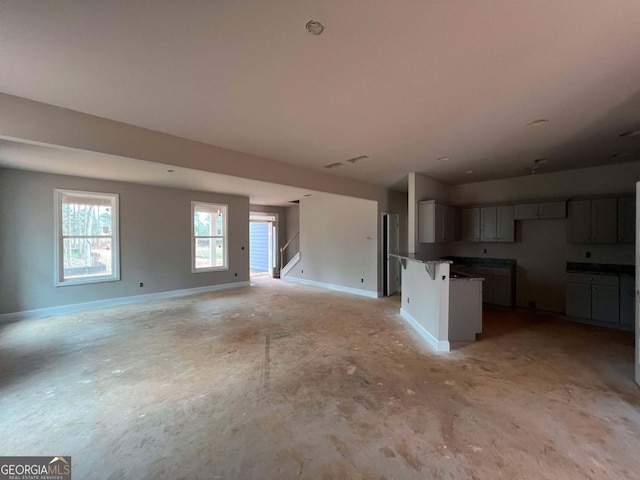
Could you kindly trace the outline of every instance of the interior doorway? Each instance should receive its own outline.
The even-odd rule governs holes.
[[[388,253],[399,254],[399,215],[391,213],[384,213],[382,218],[383,224],[382,232],[383,274],[383,291],[385,296],[391,296],[398,292],[400,288],[400,268],[399,259],[394,257],[389,258]]]
[[[277,216],[274,214],[255,212],[250,212],[249,232],[250,234],[249,238],[250,276],[268,275],[273,277],[278,267],[278,262],[277,247],[278,243],[277,234]]]

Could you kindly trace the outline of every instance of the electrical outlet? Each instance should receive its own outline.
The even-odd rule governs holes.
[[[304,270],[301,270],[301,274],[305,273],[304,272]]]
[[[364,281],[363,277],[362,279],[361,277],[361,283],[365,282]]]
[[[485,254],[489,253],[488,252],[486,248],[484,249],[483,250],[484,255]]]
[[[143,287],[144,285],[143,281],[142,283],[141,281],[139,284],[139,287]]]
[[[237,272],[233,275],[236,277],[238,276]]]
[[[410,303],[410,299],[411,298],[407,297],[407,303]]]
[[[591,252],[586,252],[585,257],[587,258],[591,258]]]

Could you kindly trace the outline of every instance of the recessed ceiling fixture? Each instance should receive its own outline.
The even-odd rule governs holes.
[[[324,168],[328,169],[332,169],[337,168],[341,166],[343,166],[343,164],[339,162],[337,162],[335,163],[329,164],[324,166]]]
[[[548,159],[544,158],[541,158],[534,160],[534,165],[538,166],[541,165],[548,163]]]
[[[313,20],[309,20],[311,21],[308,21],[305,28],[311,34],[316,36],[321,34],[325,28],[323,24],[318,21]]]
[[[465,174],[472,174],[473,172],[473,170],[469,170],[465,171]]]
[[[618,158],[627,157],[629,154],[625,152],[621,152],[623,153],[615,153],[611,155],[611,158]]]
[[[536,169],[531,169],[530,172],[530,174],[534,174],[536,173]]]
[[[440,161],[446,161],[450,160],[450,157],[448,156],[441,156],[443,157],[438,157],[437,160]]]
[[[310,197],[313,195],[311,194],[305,194],[304,197]]]
[[[362,155],[362,156],[355,157],[347,160],[347,162],[354,164],[360,161],[364,160],[368,160],[370,158],[366,155]]]
[[[167,172],[169,173],[173,173],[176,171],[172,169],[168,169]]]
[[[624,132],[618,136],[622,137],[631,137],[640,135],[640,130],[632,130]]]
[[[547,123],[548,123],[549,120],[547,119],[538,119],[528,123],[527,126],[534,127],[543,125]]]

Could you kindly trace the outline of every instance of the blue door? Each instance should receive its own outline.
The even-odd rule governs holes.
[[[269,228],[269,224],[264,222],[250,222],[250,272],[253,273],[269,272],[269,243],[268,238]]]

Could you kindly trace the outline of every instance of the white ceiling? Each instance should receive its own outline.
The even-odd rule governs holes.
[[[413,170],[452,184],[524,175],[535,159],[544,157],[550,160],[540,171],[550,171],[640,159],[640,138],[619,138],[621,132],[640,127],[640,1],[621,0],[466,0],[434,1],[342,0],[214,1],[198,2],[110,0],[88,0],[45,2],[38,0],[0,1],[0,91],[59,106],[314,169],[360,155],[369,155],[371,160],[335,169],[330,173],[384,186],[394,185]],[[327,26],[322,36],[310,36],[303,26],[313,18]],[[526,127],[527,122],[543,117],[550,121],[542,127]]]
[[[293,200],[299,200],[305,196],[321,194],[314,191],[237,177],[172,166],[109,155],[63,148],[57,148],[16,142],[0,139],[0,167],[37,171],[48,173],[70,175],[83,177],[203,191],[240,195],[249,197],[251,204],[262,205],[291,206]]]

